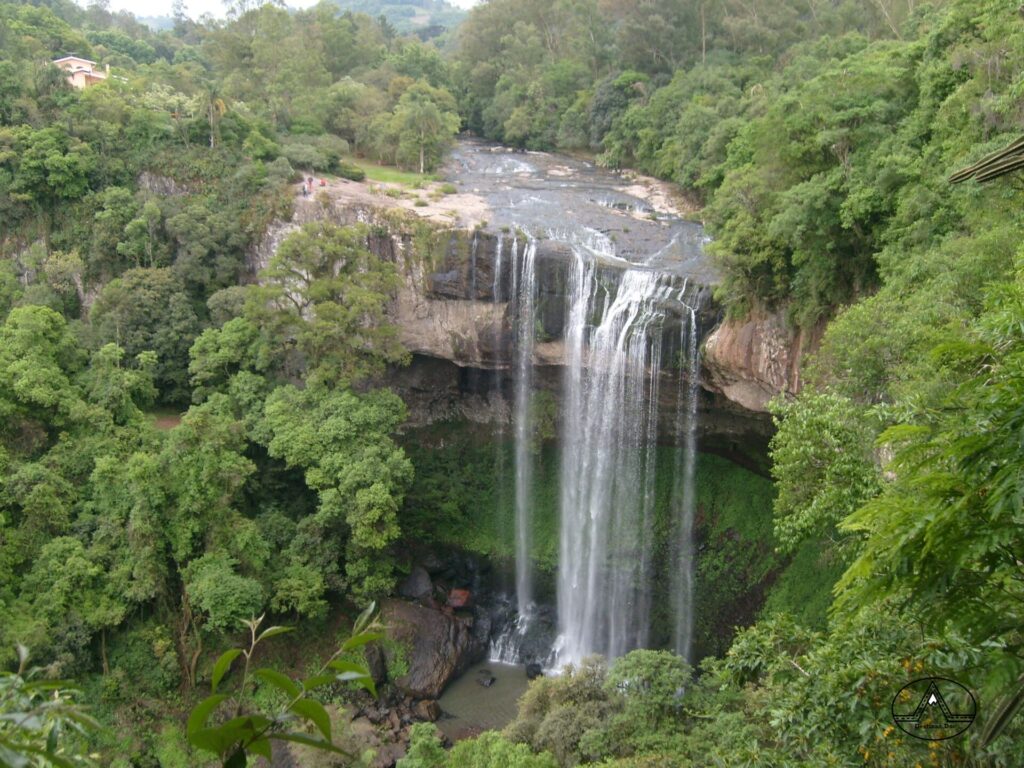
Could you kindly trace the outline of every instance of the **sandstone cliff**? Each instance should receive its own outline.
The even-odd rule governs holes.
[[[778,394],[795,395],[802,388],[801,365],[807,355],[815,350],[820,342],[822,327],[816,327],[810,331],[794,329],[780,313],[758,311],[743,320],[726,320],[704,342],[702,383],[706,388],[720,393],[733,402],[750,411],[765,412],[769,401]]]

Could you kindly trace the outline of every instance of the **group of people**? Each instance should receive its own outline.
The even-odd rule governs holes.
[[[302,188],[302,193],[305,198],[312,192],[316,180],[311,176],[303,181]],[[319,181],[319,186],[324,187],[326,186],[326,180],[322,178]]]

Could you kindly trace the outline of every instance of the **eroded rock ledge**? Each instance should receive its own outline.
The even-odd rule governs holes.
[[[507,424],[511,415],[513,327],[508,293],[512,284],[511,246],[516,233],[440,224],[434,218],[395,204],[390,197],[368,193],[365,185],[337,182],[328,187],[328,194],[297,199],[292,221],[275,223],[249,258],[252,275],[265,266],[284,238],[307,221],[328,220],[343,224],[364,223],[371,225],[370,247],[380,258],[397,264],[403,282],[388,310],[413,358],[412,366],[392,371],[387,382],[408,402],[411,427],[456,419]],[[763,314],[744,323],[719,324],[720,312],[712,302],[705,301],[698,321],[705,339],[699,439],[703,448],[740,460],[762,453],[772,427],[764,406],[778,392],[795,393],[799,388],[799,363],[805,337],[788,330],[781,318]],[[558,396],[564,360],[565,301],[572,254],[567,245],[552,241],[541,241],[536,258],[538,338],[534,351],[535,385]],[[673,422],[675,387],[671,380],[679,371],[669,368],[664,371],[662,440],[675,439]],[[622,266],[605,265],[603,279],[616,280]]]
[[[779,312],[758,311],[743,320],[727,320],[718,326],[705,341],[703,349],[703,385],[750,411],[765,412],[771,399],[779,394],[796,395],[802,389],[801,365],[807,355],[815,351],[820,343],[823,327],[816,327],[808,331],[792,327]]]

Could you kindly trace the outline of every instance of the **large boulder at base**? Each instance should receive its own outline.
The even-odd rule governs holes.
[[[437,699],[449,681],[486,655],[486,646],[473,631],[474,618],[467,616],[457,616],[417,604],[391,598],[384,603],[382,617],[390,643],[385,644],[384,651],[391,669],[400,661],[395,655],[403,654],[408,672],[394,680],[395,685],[406,694],[418,699]]]
[[[398,588],[399,594],[403,597],[415,600],[420,600],[429,597],[433,589],[433,585],[427,570],[419,566],[415,566],[412,570],[407,578],[402,581]]]
[[[436,700],[423,700],[416,703],[414,707],[414,713],[416,717],[423,721],[434,722],[441,718],[442,712],[440,705]]]

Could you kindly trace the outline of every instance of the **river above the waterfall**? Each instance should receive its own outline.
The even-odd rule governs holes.
[[[456,144],[443,168],[442,177],[458,185],[460,193],[474,194],[486,203],[489,229],[511,230],[516,227],[538,238],[581,244],[606,263],[627,266],[641,266],[681,276],[703,285],[715,284],[717,274],[702,251],[706,240],[702,225],[684,218],[681,206],[675,203],[668,184],[626,172],[610,171],[585,160],[544,152],[524,151],[473,139],[462,139]]]

